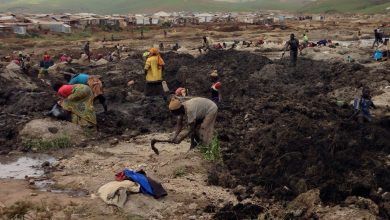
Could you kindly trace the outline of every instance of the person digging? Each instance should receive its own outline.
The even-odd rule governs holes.
[[[153,140],[151,145],[153,150],[156,154],[159,154],[158,149],[154,146],[156,142],[167,142],[177,144],[181,143],[184,139],[190,136],[191,142],[190,150],[201,144],[208,146],[211,142],[214,134],[214,127],[218,110],[217,105],[212,101],[208,99],[199,97],[193,98],[187,101],[182,102],[176,97],[171,99],[168,107],[172,114],[176,116],[177,118],[176,130],[172,139],[168,141]],[[184,117],[185,115],[189,129],[185,134],[178,138],[184,127]]]
[[[65,74],[64,72],[64,79],[71,85],[75,85],[79,84],[88,85],[91,89],[94,95],[94,100],[99,100],[100,103],[103,107],[105,113],[107,113],[108,109],[106,98],[104,95],[103,90],[103,84],[101,80],[100,81],[100,76],[96,75],[89,75],[85,73],[77,73],[79,74],[70,73],[66,72]]]
[[[217,105],[212,101],[205,98],[197,97],[190,100],[183,102],[176,98],[172,98],[169,105],[169,109],[177,118],[176,130],[171,142],[178,144],[183,141],[186,137],[191,136],[191,145],[190,149],[194,148],[201,143],[205,145],[209,145],[213,137],[214,131],[214,127],[218,109]],[[184,120],[185,115],[187,120],[189,131],[186,135],[178,139],[179,134],[182,132],[183,128]]]

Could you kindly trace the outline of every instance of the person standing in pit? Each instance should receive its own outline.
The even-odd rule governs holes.
[[[154,96],[163,95],[162,83],[163,79],[163,74],[162,74],[165,63],[160,54],[158,49],[156,48],[151,48],[149,52],[148,58],[146,60],[144,69],[146,77],[146,88],[145,95],[148,96]]]
[[[87,55],[89,62],[91,58],[90,47],[90,42],[88,41],[87,40],[86,45],[85,43],[83,50],[85,55],[86,54]]]
[[[362,91],[362,94],[360,98],[355,98],[354,103],[354,107],[355,113],[354,115],[360,123],[369,122],[373,121],[372,120],[372,117],[370,111],[371,108],[376,108],[374,104],[371,99],[370,90],[366,87],[364,87]]]
[[[298,53],[299,44],[299,40],[295,38],[295,35],[293,34],[290,35],[290,40],[286,42],[282,56],[284,56],[286,50],[288,49],[290,50],[290,54],[291,66],[295,67],[296,65]]]
[[[221,83],[219,80],[218,70],[214,70],[210,75],[210,79],[212,83],[210,90],[211,90],[211,100],[213,101],[217,104],[221,102],[222,100],[222,96],[220,91],[221,89],[222,84]]]

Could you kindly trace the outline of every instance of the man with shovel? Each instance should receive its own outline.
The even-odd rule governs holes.
[[[299,42],[298,39],[296,39],[294,34],[291,34],[290,36],[290,40],[286,42],[282,56],[283,57],[287,49],[291,50],[290,51],[290,57],[291,63],[290,65],[294,67],[296,66],[297,59],[299,46]]]
[[[168,107],[172,114],[178,117],[177,118],[176,130],[174,135],[172,139],[163,141],[159,140],[152,140],[152,148],[156,154],[159,154],[157,148],[153,145],[157,142],[167,142],[177,144],[181,143],[186,137],[190,136],[191,140],[191,144],[190,149],[194,149],[197,145],[202,144],[207,146],[211,143],[214,133],[214,127],[218,110],[217,105],[212,101],[206,98],[197,97],[191,99],[187,101],[182,102],[177,98],[175,97],[171,99]],[[186,133],[179,138],[178,136],[182,131],[184,127],[184,116],[186,116],[186,119],[189,129]]]

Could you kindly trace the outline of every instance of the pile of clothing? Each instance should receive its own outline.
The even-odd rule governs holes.
[[[162,198],[167,195],[166,191],[160,183],[147,176],[143,170],[137,171],[126,169],[116,174],[115,177],[116,181],[110,182],[100,187],[98,191],[98,195],[105,203],[110,205],[114,205],[118,207],[123,208],[126,201],[129,193],[141,193],[152,196],[156,199]]]

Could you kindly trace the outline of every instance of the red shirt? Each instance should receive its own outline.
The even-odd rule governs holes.
[[[72,94],[73,90],[73,85],[63,85],[58,91],[58,95],[59,95],[64,98],[66,98],[70,95]]]
[[[48,55],[44,55],[43,60],[43,61],[47,62],[51,60],[51,57]]]

